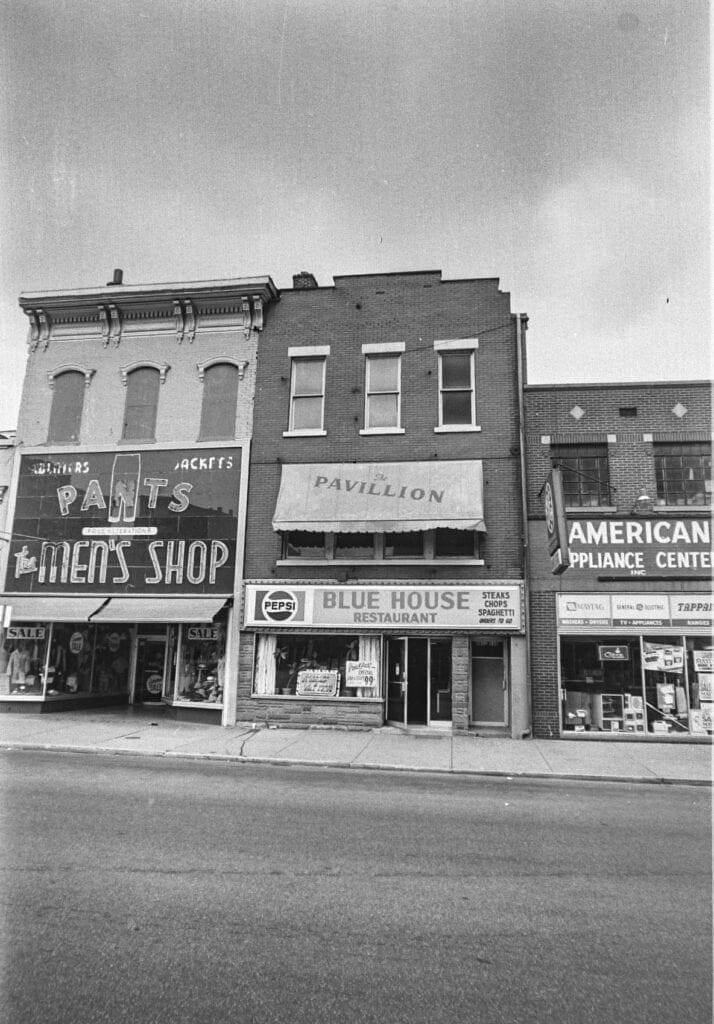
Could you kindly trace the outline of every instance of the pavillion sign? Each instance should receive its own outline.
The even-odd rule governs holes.
[[[241,457],[241,449],[134,451],[85,453],[69,459],[64,453],[22,457],[15,506],[6,590],[16,593],[82,593],[177,594],[228,593],[233,592]]]
[[[711,522],[707,519],[662,518],[620,520],[614,519],[576,519],[568,522],[569,566],[573,569],[603,573],[621,573],[632,577],[663,576],[699,576],[710,573],[712,567]]]

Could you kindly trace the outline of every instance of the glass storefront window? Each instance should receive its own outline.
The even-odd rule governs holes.
[[[644,672],[648,732],[660,734],[687,733],[689,728],[688,701],[684,662],[684,649],[682,638],[674,636],[652,637],[642,638],[642,653]]]
[[[24,623],[20,625],[12,625],[0,631],[0,693],[8,695],[41,695],[43,691],[45,666],[50,630],[48,624],[34,623]]]
[[[224,622],[209,624],[184,624],[181,628],[180,654],[178,660],[178,674],[175,685],[174,699],[181,702],[222,704],[225,684],[225,640],[226,630]]]
[[[380,638],[367,636],[357,637],[330,635],[300,635],[264,635],[257,638],[254,694],[259,695],[274,695],[306,697],[379,697]]]
[[[714,731],[714,675],[712,671],[713,646],[708,638],[672,635],[625,637],[560,637],[562,724],[564,731],[630,733],[654,736],[665,735],[712,735]]]
[[[714,650],[710,638],[701,638],[689,638],[686,643],[687,672],[689,681],[690,706],[689,719],[691,734],[710,735],[714,732]]]
[[[598,637],[594,638],[561,638],[560,645],[563,730],[567,732],[600,732],[645,734],[645,712],[642,688],[639,637]]]

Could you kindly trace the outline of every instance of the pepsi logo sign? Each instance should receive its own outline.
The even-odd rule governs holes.
[[[268,619],[275,622],[286,622],[293,619],[298,609],[298,601],[294,594],[285,590],[275,590],[269,592],[264,596],[261,607],[263,615]]]

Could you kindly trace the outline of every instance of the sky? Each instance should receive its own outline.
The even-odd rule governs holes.
[[[436,269],[448,278],[498,277],[514,311],[528,314],[529,383],[704,379],[710,377],[710,34],[708,0],[90,0],[0,0],[0,429],[15,426],[27,351],[28,322],[17,306],[20,292],[102,287],[121,266],[126,284],[270,275],[279,288],[291,288],[293,273],[308,269],[326,286],[336,275]]]

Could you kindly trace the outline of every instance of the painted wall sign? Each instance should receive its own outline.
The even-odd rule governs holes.
[[[168,594],[231,593],[233,589],[241,458],[240,449],[216,449],[89,453],[67,462],[65,455],[22,456],[21,461],[7,577],[7,590],[18,593],[101,592],[140,594]]]
[[[594,627],[605,627],[610,629],[647,630],[666,628],[680,629],[684,627],[711,629],[714,624],[714,600],[710,595],[688,594],[636,594],[557,594],[557,621],[560,631],[590,629]]]
[[[712,569],[711,526],[709,519],[653,519],[618,520],[594,519],[575,519],[568,522],[569,564],[572,569],[645,577],[651,575],[700,575]]]
[[[341,585],[294,586],[282,585],[271,587],[250,584],[246,586],[245,626],[277,626],[302,627],[306,626],[365,627],[369,629],[417,627],[421,629],[499,629],[518,631],[522,630],[521,586],[494,584],[490,586],[368,585],[345,586]]]

